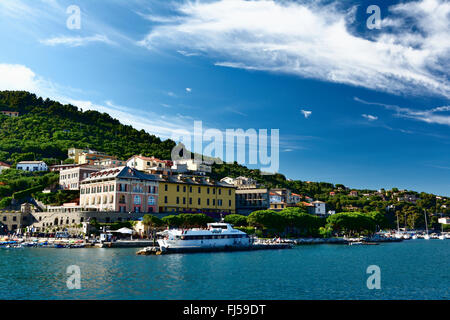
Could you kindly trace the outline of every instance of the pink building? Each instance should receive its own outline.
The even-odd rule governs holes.
[[[115,168],[106,169],[93,173],[87,178],[80,183],[80,206],[84,207],[95,208],[101,211],[129,212],[144,213],[158,212],[157,202],[158,204],[158,189],[160,178],[159,176],[143,173],[135,169],[128,167],[119,167]]]

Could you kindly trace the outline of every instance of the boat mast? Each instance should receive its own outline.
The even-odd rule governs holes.
[[[428,236],[428,229],[427,216],[426,209],[424,209],[425,220],[426,232]]]

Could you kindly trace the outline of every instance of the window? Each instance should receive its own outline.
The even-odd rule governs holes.
[[[176,197],[176,203],[179,204],[179,197]]]
[[[167,184],[163,185],[165,186],[165,191],[168,191],[168,185]]]
[[[208,197],[207,202],[208,207],[210,203],[210,199]]]
[[[125,204],[126,202],[125,195],[120,195],[119,199],[119,203],[121,204]]]
[[[208,186],[207,190],[207,194],[210,194],[210,188]]]
[[[192,186],[189,187],[189,192],[192,192]]]
[[[186,204],[186,199],[187,198],[183,197],[183,204]]]
[[[168,200],[166,195],[164,198],[164,203],[168,203]]]
[[[181,191],[180,190],[179,185],[177,185],[177,192]]]
[[[155,203],[155,198],[153,196],[149,196],[148,199],[148,205],[154,205]]]
[[[198,187],[198,193],[201,193],[201,187]]]
[[[215,192],[216,190],[214,187],[213,190],[213,194],[217,193]]]
[[[198,205],[201,205],[201,198],[198,198]]]
[[[189,198],[189,204],[192,205],[192,198]]]
[[[218,189],[219,195],[221,195],[221,189]]]
[[[229,195],[231,195],[231,189],[229,189],[228,192]]]
[[[186,186],[183,186],[183,192],[186,192]]]
[[[231,199],[230,201],[229,199],[229,207],[231,207],[232,203]]]

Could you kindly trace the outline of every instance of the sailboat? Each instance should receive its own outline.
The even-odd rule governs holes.
[[[424,239],[427,240],[431,239],[430,238],[429,233],[428,235],[428,230],[427,215],[425,208],[424,210],[425,221],[426,231],[426,235],[424,235]]]

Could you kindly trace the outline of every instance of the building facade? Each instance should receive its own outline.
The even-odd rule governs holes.
[[[20,161],[16,166],[17,169],[19,170],[35,172],[36,171],[48,171],[48,167],[46,163],[42,161]]]
[[[179,173],[183,173],[190,172],[199,174],[203,175],[212,172],[212,167],[204,163],[200,160],[190,159],[181,159],[179,160],[175,160],[174,159],[172,168],[175,172]]]
[[[95,165],[96,160],[97,161],[109,159],[113,160],[117,160],[116,156],[111,156],[106,154],[100,153],[84,153],[84,152],[79,155],[77,164],[82,164]]]
[[[155,174],[169,174],[171,170],[170,166],[167,166],[167,161],[158,159],[154,157],[145,157],[141,155],[135,155],[126,161],[126,165],[137,170]]]
[[[167,176],[159,183],[159,212],[182,213],[208,213],[225,214],[236,213],[235,196],[235,187],[226,183],[214,181],[207,177],[199,177],[185,176],[181,175]]]
[[[269,194],[269,190],[265,188],[256,189],[236,189],[236,210],[238,214],[247,215],[254,211],[259,210],[265,210],[270,208]]]
[[[61,170],[60,173],[59,184],[62,189],[67,190],[80,190],[80,182],[90,176],[90,174],[96,172],[100,170],[100,168],[96,166],[83,166],[79,165],[72,168]]]
[[[85,207],[94,208],[100,211],[131,212],[140,213],[145,213],[158,212],[158,193],[160,176],[145,174],[135,169],[126,167],[111,168],[92,173],[89,177],[81,181],[80,196],[80,206]]]

